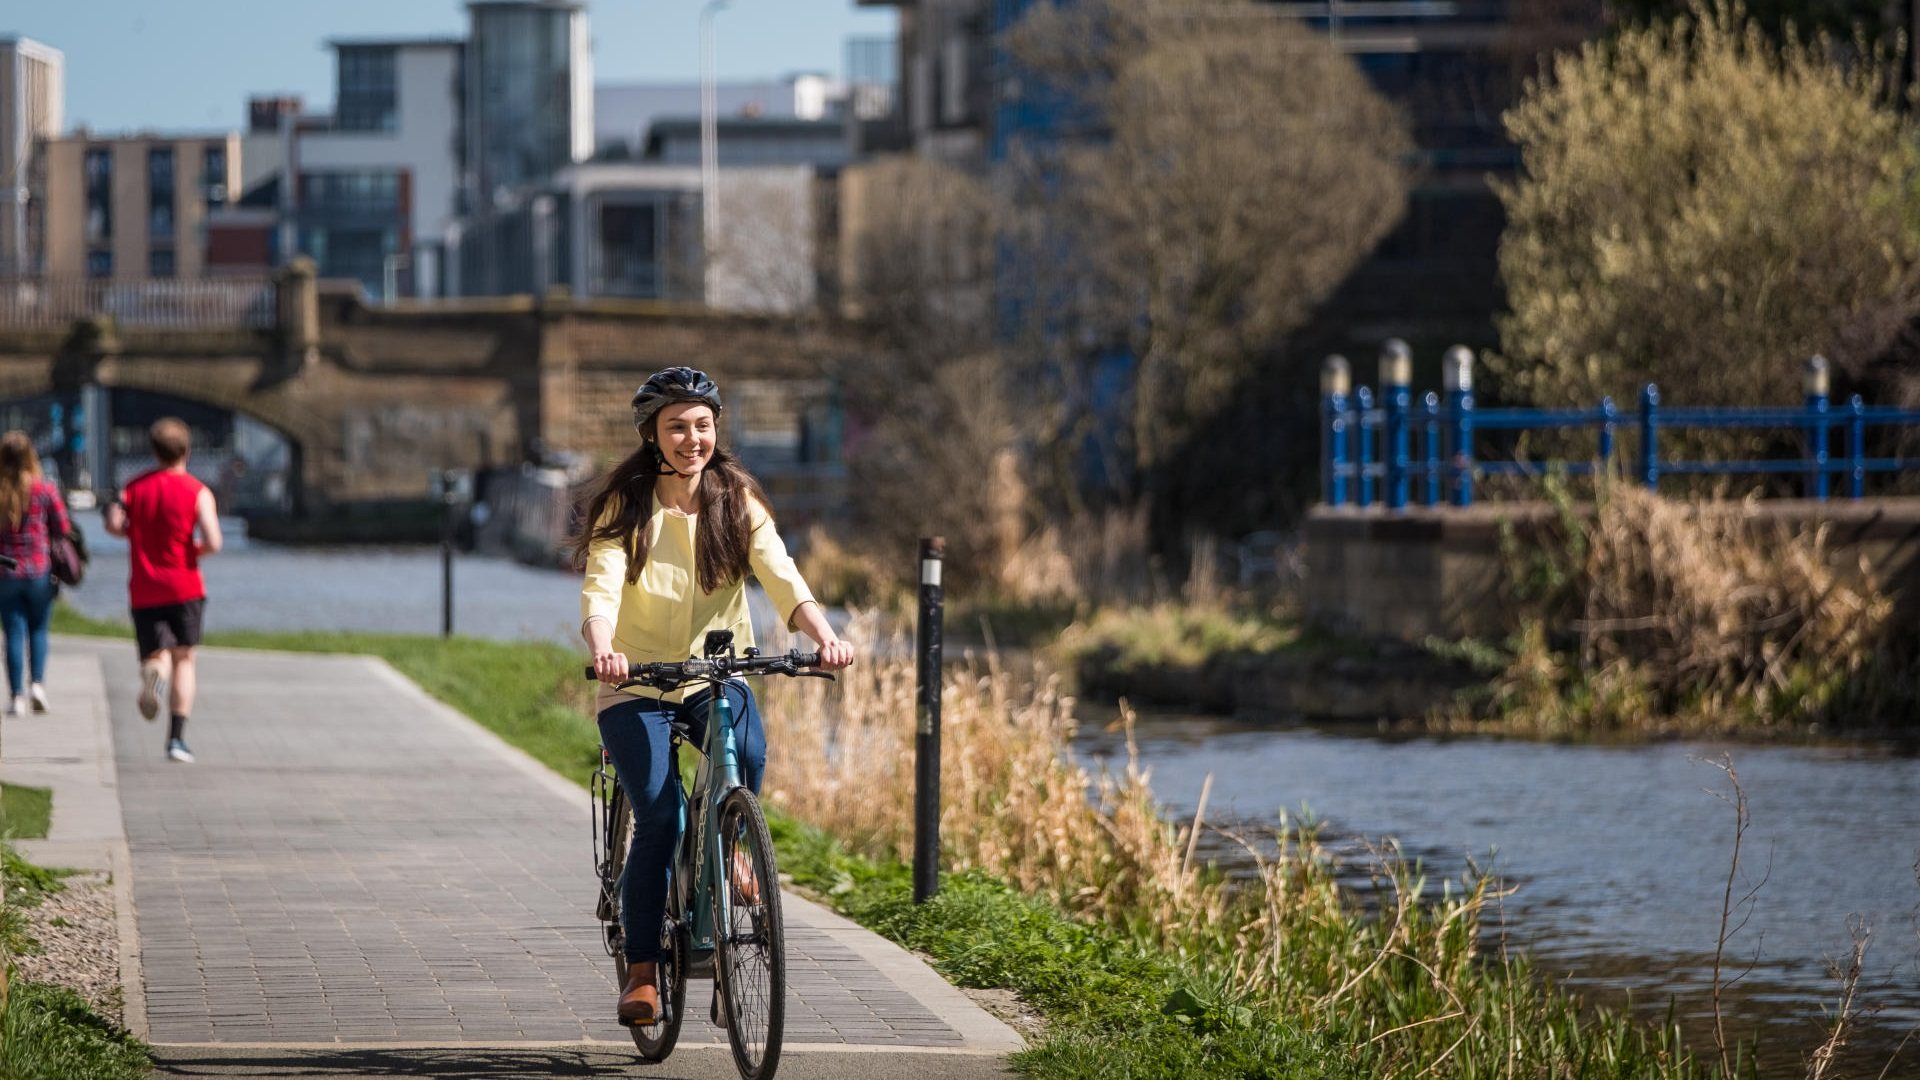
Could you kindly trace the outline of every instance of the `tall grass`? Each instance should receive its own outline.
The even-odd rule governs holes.
[[[1364,1075],[1689,1077],[1703,1075],[1670,1027],[1650,1029],[1598,1011],[1584,1014],[1576,1001],[1535,979],[1519,957],[1483,955],[1481,930],[1496,888],[1488,878],[1433,884],[1389,847],[1375,865],[1377,893],[1344,888],[1310,828],[1283,834],[1276,855],[1267,844],[1247,844],[1256,869],[1250,881],[1232,881],[1191,858],[1192,828],[1167,821],[1135,756],[1120,774],[1090,774],[1069,757],[1075,703],[1046,670],[1008,672],[992,659],[949,674],[944,687],[941,834],[947,860],[957,870],[977,870],[1053,900],[1075,914],[1181,958],[1200,974],[1197,987],[1166,987],[1168,1010],[1195,1010],[1219,1023],[1276,1024],[1326,1038]],[[912,841],[914,664],[902,638],[870,653],[884,658],[849,669],[835,689],[807,683],[770,689],[769,740],[780,749],[778,767],[769,771],[767,798],[779,809],[826,829],[861,854],[904,859]],[[880,629],[869,621],[858,628],[871,640]]]
[[[1797,530],[1764,523],[1751,502],[1707,503],[1668,500],[1628,483],[1598,484],[1592,505],[1572,504],[1562,483],[1545,486],[1558,511],[1555,525],[1523,545],[1510,531],[1505,541],[1515,625],[1507,669],[1491,686],[1497,714],[1510,724],[1542,731],[1639,731],[1665,727],[1747,729],[1831,718],[1842,706],[1853,713],[1887,711],[1884,672],[1901,667],[1892,625],[1896,605],[1867,565],[1840,566],[1823,528]]]

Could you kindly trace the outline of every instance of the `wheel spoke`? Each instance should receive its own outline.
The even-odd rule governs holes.
[[[721,816],[722,890],[716,904],[720,936],[717,974],[724,984],[730,1041],[743,1076],[759,1077],[777,1058],[784,1012],[784,977],[777,877],[773,873],[772,849],[763,821],[750,795],[742,791],[729,799]]]

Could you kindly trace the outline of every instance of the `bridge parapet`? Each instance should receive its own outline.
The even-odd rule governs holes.
[[[63,332],[84,321],[111,320],[120,327],[148,329],[270,331],[278,326],[280,315],[279,287],[272,277],[185,279],[117,280],[9,277],[0,279],[0,325],[13,330]]]

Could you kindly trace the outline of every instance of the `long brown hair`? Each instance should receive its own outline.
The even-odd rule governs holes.
[[[749,498],[759,501],[771,520],[772,508],[761,486],[732,452],[716,447],[699,485],[700,508],[695,537],[696,576],[703,592],[709,593],[745,579],[750,571],[751,532]],[[596,542],[611,540],[621,543],[627,554],[626,582],[635,583],[648,558],[651,540],[647,526],[651,518],[653,499],[663,460],[652,439],[644,439],[640,448],[612,467],[594,486],[584,502],[579,528],[569,544],[575,569],[585,568],[588,550]]]
[[[23,431],[13,430],[0,437],[0,518],[5,520],[9,528],[19,528],[30,501],[32,485],[42,477],[42,468],[31,440]]]

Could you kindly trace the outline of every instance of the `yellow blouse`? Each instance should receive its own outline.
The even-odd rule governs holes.
[[[743,581],[732,582],[708,594],[699,588],[695,558],[696,515],[665,509],[656,496],[647,526],[652,541],[647,561],[633,584],[626,583],[628,560],[624,545],[616,540],[596,540],[589,548],[581,599],[582,621],[602,617],[614,627],[613,647],[634,663],[679,661],[697,655],[708,630],[732,629],[737,650],[755,644]],[[798,607],[813,598],[764,506],[749,498],[750,569],[790,628]],[[625,693],[678,701],[689,691],[684,689],[667,694],[635,687]],[[609,693],[601,693],[601,707],[609,702]]]

